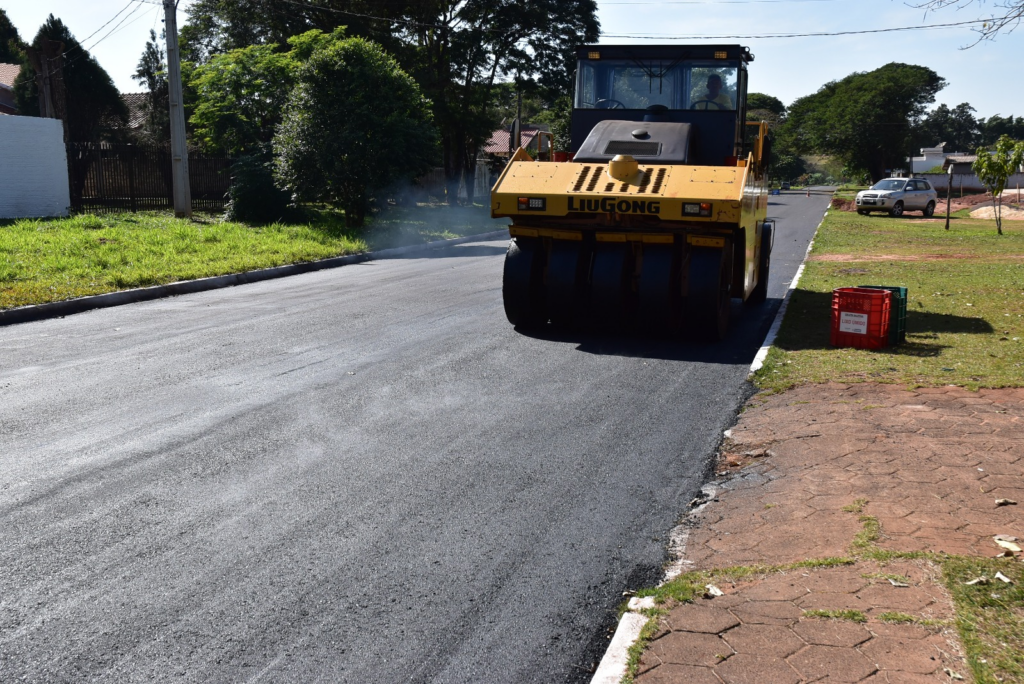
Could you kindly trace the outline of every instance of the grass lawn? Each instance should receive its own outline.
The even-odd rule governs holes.
[[[1024,221],[1004,221],[1004,236],[997,236],[993,220],[956,219],[947,233],[943,219],[893,218],[832,210],[818,233],[800,285],[793,295],[776,343],[754,381],[762,390],[779,391],[801,383],[870,381],[917,386],[961,385],[968,388],[1024,386]],[[908,287],[907,344],[876,351],[831,348],[829,341],[832,289],[865,284]]]
[[[199,214],[191,220],[177,219],[167,213],[81,215],[63,219],[0,221],[0,309],[56,301],[125,289],[240,272],[390,247],[408,245],[493,231],[503,225],[491,219],[487,207],[455,207],[424,205],[411,208],[390,208],[359,229],[346,229],[342,215],[329,211],[311,213],[308,223],[254,227]]]

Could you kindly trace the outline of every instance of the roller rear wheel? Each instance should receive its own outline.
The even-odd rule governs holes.
[[[673,290],[678,281],[674,264],[674,250],[672,245],[647,244],[643,246],[642,264],[638,287],[638,322],[641,327],[650,330],[665,330],[671,328],[673,321]]]
[[[553,324],[560,325],[572,325],[578,320],[581,307],[584,303],[584,247],[583,242],[555,240],[552,245],[547,267],[547,276],[545,285],[546,295],[546,311]]]
[[[729,249],[715,248],[695,248],[691,251],[689,274],[689,284],[684,310],[684,323],[690,335],[699,340],[711,342],[721,341],[725,336],[728,328],[730,296]]]
[[[632,249],[628,244],[618,243],[599,243],[595,248],[591,273],[590,313],[589,318],[592,323],[600,327],[621,325],[626,321],[629,310],[628,302],[632,260]]]
[[[535,242],[514,239],[510,242],[504,265],[502,294],[505,312],[510,324],[517,326],[525,326],[539,324],[545,320],[541,287],[543,260],[541,246]]]

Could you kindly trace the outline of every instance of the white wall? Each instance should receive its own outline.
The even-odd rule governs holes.
[[[986,192],[985,186],[975,174],[953,174],[953,191],[954,197],[959,195],[962,186],[964,194],[974,194]],[[949,180],[947,174],[918,174],[917,177],[926,179],[937,189],[946,190]],[[1010,190],[1019,187],[1024,188],[1024,174],[1015,174],[1008,179],[1006,189]]]
[[[61,120],[0,115],[0,218],[23,218],[67,216],[70,204],[68,169]]]

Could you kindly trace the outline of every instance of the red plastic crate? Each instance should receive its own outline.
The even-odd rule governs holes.
[[[861,288],[838,288],[833,291],[831,329],[831,345],[837,347],[851,347],[865,349],[881,349],[888,346],[889,339],[891,292],[884,290]]]

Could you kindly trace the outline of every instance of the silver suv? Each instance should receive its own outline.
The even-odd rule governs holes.
[[[925,217],[933,216],[937,201],[937,194],[928,181],[922,179],[888,178],[880,181],[867,190],[859,192],[856,197],[856,209],[859,214],[864,215],[872,211],[886,211],[893,217],[902,216],[905,211],[922,211]]]

